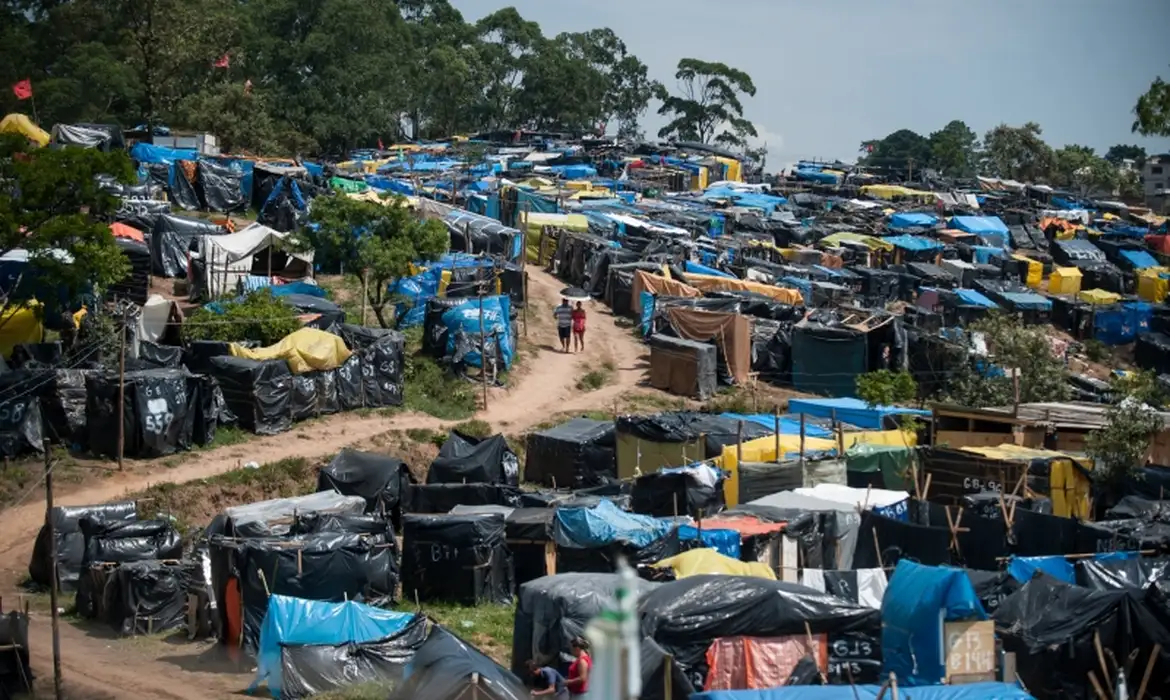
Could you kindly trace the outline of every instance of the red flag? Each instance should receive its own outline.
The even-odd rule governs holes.
[[[383,141],[379,137],[377,144],[378,149],[380,150],[384,150],[384,148]]]
[[[23,100],[33,98],[33,92],[30,79],[25,79],[12,84],[12,91],[18,100]]]
[[[226,53],[213,63],[213,67],[218,68],[228,68],[230,64],[230,57],[228,53]]]

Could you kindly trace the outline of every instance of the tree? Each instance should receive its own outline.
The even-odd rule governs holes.
[[[1118,485],[1131,471],[1140,467],[1153,439],[1164,427],[1161,415],[1149,405],[1159,394],[1156,380],[1152,373],[1138,372],[1114,382],[1114,401],[1107,410],[1105,427],[1090,433],[1087,438],[1087,453],[1094,458],[1093,479],[1110,487]]]
[[[754,137],[758,135],[754,126],[742,116],[744,112],[741,95],[755,96],[756,89],[750,76],[745,72],[722,63],[708,62],[692,58],[684,58],[679,61],[675,75],[682,96],[669,95],[663,86],[655,90],[662,103],[658,113],[671,119],[659,132],[659,137],[711,144],[721,128],[727,127],[731,132],[721,140],[733,139],[738,142],[749,136]]]
[[[858,398],[863,399],[870,407],[881,406],[889,406],[907,403],[917,399],[918,387],[912,375],[905,371],[895,372],[883,369],[866,373],[858,376],[856,382]]]
[[[900,129],[881,139],[863,142],[860,148],[868,154],[863,159],[864,164],[871,167],[889,169],[908,175],[914,169],[926,167],[929,163],[931,156],[931,146],[930,141],[916,132],[906,129]]]
[[[991,356],[957,366],[948,391],[949,400],[965,405],[979,407],[1011,405],[1015,400],[1013,375],[1018,373],[1019,399],[1020,403],[1064,400],[1068,396],[1067,371],[1063,363],[1054,359],[1047,335],[1042,327],[1025,325],[1014,317],[1003,313],[994,313],[972,326],[974,332],[982,333],[987,343]]]
[[[132,165],[124,152],[107,153],[83,149],[33,149],[22,136],[0,134],[0,230],[0,256],[19,248],[28,252],[29,265],[0,302],[0,319],[5,318],[5,312],[36,300],[47,317],[58,318],[66,303],[95,291],[99,292],[124,278],[129,271],[129,266],[102,217],[110,215],[117,207],[116,199],[103,192],[95,179],[98,175],[110,176],[124,183],[134,182]]]
[[[962,120],[953,120],[938,131],[933,132],[929,137],[930,153],[929,164],[943,174],[952,177],[969,177],[974,176],[979,138]]]
[[[294,237],[294,245],[313,249],[325,257],[340,261],[347,270],[365,270],[369,303],[380,325],[387,328],[393,319],[386,316],[385,307],[392,300],[388,285],[395,279],[408,276],[412,262],[435,259],[448,248],[449,235],[443,223],[433,220],[420,220],[406,207],[404,198],[396,197],[377,203],[357,200],[339,195],[314,199],[310,217],[315,226],[306,227]]]
[[[1104,157],[1105,160],[1115,166],[1121,166],[1124,160],[1132,160],[1136,166],[1140,168],[1144,163],[1147,154],[1145,149],[1137,145],[1132,145],[1118,144],[1109,148]]]
[[[1144,136],[1170,136],[1170,83],[1165,82],[1160,76],[1155,78],[1147,92],[1138,98],[1133,110],[1136,117],[1131,130]]]
[[[988,175],[1028,182],[1037,182],[1047,178],[1052,169],[1054,156],[1053,151],[1041,138],[1042,131],[1040,126],[1033,122],[1029,122],[1020,127],[1011,127],[1003,123],[988,131],[983,140],[983,172]]]
[[[648,69],[637,57],[629,53],[625,44],[611,29],[606,28],[577,33],[565,33],[558,36],[556,42],[563,47],[568,60],[588,66],[600,76],[603,82],[598,102],[599,115],[605,124],[612,119],[617,120],[619,134],[629,134],[637,130],[638,121],[660,84],[648,78]]]
[[[1053,169],[1050,175],[1053,184],[1077,190],[1083,197],[1095,191],[1101,191],[1111,194],[1119,185],[1119,175],[1116,167],[1106,160],[1095,155],[1094,148],[1073,144],[1057,149],[1053,154]]]
[[[530,64],[533,54],[544,39],[538,23],[525,20],[514,7],[506,7],[482,18],[476,25],[481,66],[483,71],[480,81],[482,92],[479,116],[481,123],[491,128],[503,128],[516,126],[517,105],[526,66]]]
[[[296,311],[292,306],[273,296],[270,290],[264,289],[250,294],[243,299],[220,302],[220,314],[203,306],[196,310],[182,325],[182,337],[187,343],[196,340],[212,340],[224,342],[258,341],[263,345],[273,345],[302,326]]]

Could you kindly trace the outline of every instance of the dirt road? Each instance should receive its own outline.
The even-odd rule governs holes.
[[[636,387],[643,377],[646,362],[644,349],[602,306],[591,304],[585,353],[561,354],[551,313],[565,284],[543,271],[530,268],[528,345],[537,349],[511,387],[490,391],[488,408],[475,416],[511,433],[537,425],[558,412],[609,408],[618,397]],[[216,649],[190,645],[118,640],[66,623],[60,627],[64,673],[73,698],[103,698],[109,693],[126,700],[154,698],[190,700],[232,696],[245,688],[250,679],[250,665],[241,672],[224,666]],[[57,505],[79,505],[109,501],[159,483],[180,483],[219,475],[250,461],[265,463],[290,457],[325,458],[348,446],[390,430],[418,428],[439,429],[450,423],[422,414],[359,417],[341,413],[297,427],[288,433],[212,450],[169,469],[161,461],[57,497]],[[0,589],[8,601],[16,599],[16,584],[24,578],[34,539],[44,519],[44,506],[38,491],[21,504],[0,513]],[[52,674],[48,615],[33,613],[29,631],[34,669],[41,678]],[[613,366],[611,382],[597,391],[583,392],[575,387],[582,373],[606,364]]]

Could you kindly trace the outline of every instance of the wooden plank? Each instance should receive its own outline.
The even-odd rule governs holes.
[[[996,665],[995,630],[993,621],[978,621],[944,622],[944,649],[946,661],[946,682],[955,684],[975,682],[985,680],[994,680]]]

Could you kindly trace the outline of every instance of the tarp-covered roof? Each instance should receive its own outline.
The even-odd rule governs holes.
[[[939,222],[939,218],[932,214],[920,212],[899,212],[891,215],[889,221],[889,227],[893,229],[898,229],[918,227],[928,227],[933,226]]]
[[[930,415],[929,411],[882,405],[871,406],[858,398],[794,398],[789,400],[789,411],[795,414],[804,414],[828,419],[835,418],[839,421],[863,428],[879,430],[883,429],[883,420],[886,416],[897,415]]]
[[[942,243],[925,237],[908,235],[904,235],[891,236],[885,237],[883,240],[901,249],[912,251],[922,251],[941,250],[944,246]]]
[[[50,134],[39,127],[26,115],[17,113],[10,113],[0,120],[0,133],[18,133],[24,135],[27,139],[36,143],[42,147],[47,146],[51,139]]]
[[[961,288],[954,291],[964,304],[980,306],[987,308],[998,308],[997,304],[981,293],[976,290]]]
[[[1008,234],[1009,230],[1005,223],[998,217],[994,216],[953,216],[950,221],[950,227],[963,231],[976,234]]]
[[[1121,250],[1120,255],[1124,258],[1136,269],[1142,269],[1159,266],[1157,260],[1147,252],[1143,250]]]
[[[1051,309],[1052,301],[1038,294],[1030,292],[1001,292],[1002,297],[1019,309],[1038,310],[1044,310]]]

